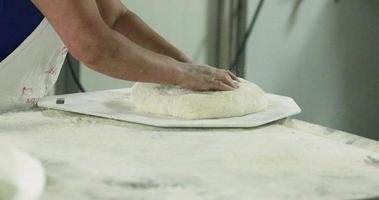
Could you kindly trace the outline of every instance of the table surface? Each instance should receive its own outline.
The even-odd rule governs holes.
[[[379,197],[379,143],[362,137],[293,119],[286,119],[257,128],[245,129],[175,129],[159,128],[51,110],[37,110],[26,112],[0,114],[0,140],[14,145],[41,160],[47,172],[47,185],[42,200],[64,200],[68,199],[89,200],[106,200],[182,199],[208,200],[240,199],[347,199]]]

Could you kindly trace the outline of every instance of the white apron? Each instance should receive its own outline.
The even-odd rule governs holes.
[[[22,44],[0,63],[0,113],[15,110],[19,110],[29,108],[35,105],[41,97],[45,96],[53,87],[58,77],[67,53],[67,49],[57,34],[49,23],[46,17]]]

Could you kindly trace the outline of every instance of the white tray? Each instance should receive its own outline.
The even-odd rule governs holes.
[[[293,99],[289,97],[267,94],[271,105],[264,111],[240,117],[214,119],[188,120],[165,116],[159,116],[137,111],[130,98],[130,88],[125,89],[111,90],[86,93],[80,93],[67,95],[51,96],[41,99],[38,104],[39,107],[54,109],[72,112],[107,118],[130,122],[160,127],[187,127],[210,128],[220,128],[224,127],[233,128],[244,128],[255,127],[279,120],[291,116],[298,114],[302,111]],[[64,98],[65,100],[64,104],[57,104],[56,101],[59,98]]]

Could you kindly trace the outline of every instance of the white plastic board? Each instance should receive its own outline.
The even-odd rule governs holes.
[[[54,109],[78,113],[101,117],[136,123],[160,127],[188,127],[211,128],[220,128],[224,127],[233,128],[242,128],[255,127],[295,115],[301,112],[300,108],[293,99],[289,97],[267,94],[271,105],[264,111],[240,117],[225,118],[219,119],[212,119],[190,120],[174,118],[175,117],[153,115],[149,113],[145,113],[137,111],[130,98],[130,88],[125,89],[111,90],[87,93],[82,93],[66,95],[54,96],[45,97],[39,101],[38,106],[45,108]],[[64,104],[57,104],[56,102],[58,98],[64,98],[65,100]]]

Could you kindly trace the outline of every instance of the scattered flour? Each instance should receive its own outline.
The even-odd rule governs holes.
[[[52,199],[56,200],[73,199],[89,200],[94,199],[155,199],[159,200],[182,199],[208,200],[225,199],[247,200],[252,198],[259,199],[356,199],[378,195],[379,179],[379,169],[373,165],[379,158],[377,154],[300,131],[278,125],[273,125],[252,129],[159,129],[126,123],[52,111],[16,113],[0,115],[0,140],[17,146],[42,160],[48,175],[47,188],[42,200]]]

